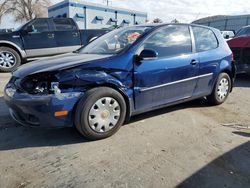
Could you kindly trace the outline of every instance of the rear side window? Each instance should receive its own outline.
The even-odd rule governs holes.
[[[55,26],[56,30],[59,31],[69,31],[76,30],[76,28],[75,24],[68,19],[53,19]]]
[[[189,28],[188,26],[176,25],[172,25],[174,26],[168,26],[157,31],[147,39],[145,41],[143,44],[144,49],[152,49],[158,52],[158,56],[159,58],[172,56],[176,56],[184,54],[191,53],[192,51],[192,45],[190,33]]]
[[[198,27],[193,27],[192,26],[195,39],[196,47],[196,51],[199,52],[206,51],[214,49],[218,47],[218,42],[216,37],[212,30],[206,28]]]

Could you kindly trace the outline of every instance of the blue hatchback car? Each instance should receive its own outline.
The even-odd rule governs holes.
[[[5,100],[9,107],[12,117],[21,124],[29,126],[55,128],[75,126],[82,135],[91,140],[103,139],[112,135],[119,129],[121,125],[133,115],[199,98],[204,97],[211,103],[217,105],[222,104],[227,98],[232,89],[235,76],[235,68],[231,51],[222,36],[219,30],[203,26],[186,24],[162,24],[160,25],[145,25],[122,28],[112,31],[93,41],[86,46],[72,53],[62,55],[41,60],[24,65],[14,72],[12,77],[5,89]]]

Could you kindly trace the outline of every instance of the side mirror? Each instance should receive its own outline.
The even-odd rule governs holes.
[[[27,25],[26,32],[28,33],[35,32],[35,28],[34,25],[29,25],[28,27]]]
[[[140,56],[139,54],[140,59],[145,60],[156,59],[158,57],[158,53],[154,50],[150,49],[144,49],[140,54]]]

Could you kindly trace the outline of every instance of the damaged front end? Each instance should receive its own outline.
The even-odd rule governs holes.
[[[23,78],[17,78],[14,75],[6,86],[5,91],[5,100],[10,109],[10,112],[13,118],[19,123],[23,125],[33,126],[38,127],[46,127],[50,128],[55,127],[71,127],[73,124],[73,113],[74,107],[77,102],[84,93],[84,89],[82,88],[75,89],[76,78],[72,75],[65,75],[65,73],[55,72],[50,72],[46,73],[40,73],[27,76]]]
[[[125,93],[132,96],[133,91],[132,86],[131,72],[111,69],[107,70],[94,68],[85,69],[79,68],[73,68],[71,69],[47,72],[42,72],[28,75],[22,78],[15,77],[15,73],[5,88],[5,100],[10,109],[12,117],[18,122],[24,125],[40,127],[69,127],[73,126],[75,106],[79,100],[88,90],[97,86],[110,86],[114,85],[121,89]]]

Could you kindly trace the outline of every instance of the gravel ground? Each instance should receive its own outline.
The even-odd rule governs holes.
[[[80,136],[74,128],[68,129],[50,130],[27,128],[21,126],[12,121],[2,97],[4,86],[11,75],[0,73],[0,188],[17,187],[132,187],[140,187],[144,188],[153,187],[250,187],[250,78],[242,76],[237,79],[236,86],[226,103],[220,106],[213,107],[206,104],[204,100],[199,100],[159,110],[133,117],[129,123],[121,128],[117,134],[110,138],[101,141],[89,142]]]

